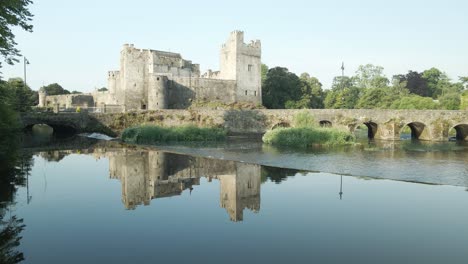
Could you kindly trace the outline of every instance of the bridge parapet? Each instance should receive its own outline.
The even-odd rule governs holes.
[[[23,128],[37,124],[48,124],[54,127],[70,127],[79,132],[102,132],[112,135],[119,134],[127,127],[148,124],[152,125],[171,126],[190,125],[224,127],[231,133],[263,133],[270,129],[280,126],[293,126],[293,118],[299,113],[307,111],[315,118],[316,122],[347,130],[354,132],[358,126],[365,125],[369,131],[369,137],[377,139],[392,140],[400,139],[400,133],[405,126],[410,127],[413,136],[422,140],[445,141],[449,139],[449,130],[455,128],[458,138],[467,140],[468,132],[468,111],[424,110],[367,110],[355,109],[351,110],[333,109],[287,110],[280,109],[276,110],[260,109],[256,110],[173,110],[163,110],[129,112],[123,113],[27,113],[22,115]]]

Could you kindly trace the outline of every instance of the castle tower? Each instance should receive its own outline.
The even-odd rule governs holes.
[[[127,109],[140,109],[147,110],[147,93],[148,71],[149,73],[148,67],[149,51],[137,49],[131,44],[125,44],[121,52],[120,70],[119,73],[121,89],[123,90],[123,96],[120,98]]]
[[[248,44],[244,44],[244,33],[241,31],[232,31],[227,41],[221,48],[220,61],[220,78],[228,80],[237,80],[236,101],[248,101],[261,104],[261,42],[258,40],[252,41]]]
[[[168,80],[167,76],[159,75],[152,75],[149,77],[148,92],[148,110],[153,110],[166,109],[168,105],[167,96],[167,88]]]
[[[40,88],[38,92],[39,100],[38,107],[46,107],[46,98],[47,94],[44,88]]]
[[[260,209],[260,196],[261,174],[261,167],[257,165],[240,163],[236,163],[236,174],[232,175],[224,175],[219,178],[220,182],[220,201],[221,207],[226,209],[230,217],[230,220],[235,222],[243,220],[243,212],[245,208],[247,208],[254,212],[258,212]]]

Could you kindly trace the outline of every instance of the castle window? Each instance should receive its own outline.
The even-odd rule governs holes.
[[[141,107],[142,110],[146,110],[146,105],[144,103]]]
[[[248,92],[249,91],[245,90],[245,94],[247,97]]]
[[[254,96],[257,96],[257,91],[254,91]]]
[[[157,77],[157,81],[161,80],[159,79],[161,78]]]
[[[253,65],[249,64],[248,66],[248,70],[249,72],[252,71],[253,67]]]

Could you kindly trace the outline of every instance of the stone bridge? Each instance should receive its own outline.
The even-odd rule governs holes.
[[[54,130],[54,132],[65,133],[88,133],[97,132],[115,136],[117,134],[99,121],[97,118],[85,112],[81,113],[62,113],[40,112],[33,112],[29,113],[21,113],[20,120],[21,125],[24,130],[31,130],[34,125],[41,124],[45,124],[51,126]]]
[[[369,138],[389,140],[398,140],[404,127],[409,127],[413,138],[422,140],[445,141],[449,140],[449,132],[452,128],[456,133],[457,140],[468,140],[468,111],[430,110],[371,110],[353,109],[349,110],[337,109],[282,110],[209,110],[199,109],[195,110],[161,110],[103,114],[105,113],[27,113],[20,116],[24,129],[36,124],[47,124],[58,130],[67,129],[78,132],[99,132],[117,136],[127,127],[142,125],[146,124],[150,125],[177,126],[183,125],[212,126],[225,127],[229,133],[253,133],[260,134],[270,129],[294,126],[293,118],[298,114],[305,111],[310,113],[315,119],[318,125],[335,127],[348,130],[352,132],[359,126],[367,127]]]

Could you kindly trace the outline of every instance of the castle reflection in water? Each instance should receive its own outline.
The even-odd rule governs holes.
[[[179,195],[185,190],[192,190],[192,186],[200,184],[200,178],[205,176],[210,183],[213,179],[220,180],[220,206],[226,209],[232,221],[243,221],[243,209],[247,208],[255,212],[260,211],[261,166],[230,161],[218,160],[180,155],[156,151],[122,149],[115,152],[104,152],[103,155],[109,158],[110,178],[120,180],[122,187],[122,201],[127,209],[134,209],[140,205],[149,205],[152,199],[155,199]]]

